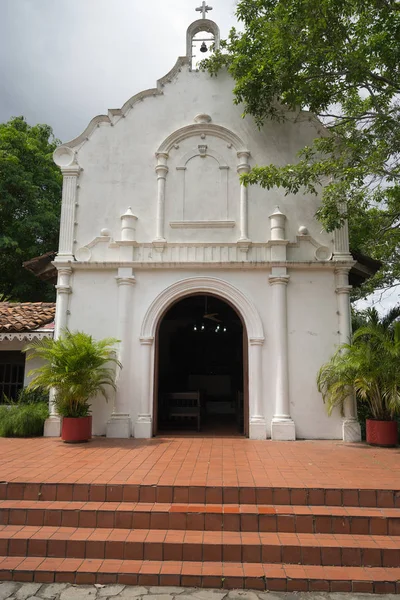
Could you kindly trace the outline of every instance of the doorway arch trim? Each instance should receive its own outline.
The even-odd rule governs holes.
[[[140,337],[142,343],[146,343],[145,340],[154,340],[158,324],[160,319],[168,307],[176,301],[189,295],[198,294],[213,294],[230,302],[237,311],[242,317],[247,330],[248,337],[250,345],[262,345],[264,341],[264,334],[262,322],[258,312],[252,301],[236,287],[221,279],[209,277],[196,277],[189,278],[176,282],[164,290],[154,299],[147,311],[143,321]]]
[[[266,426],[264,412],[264,408],[262,368],[262,353],[264,341],[264,332],[260,316],[252,301],[233,285],[221,279],[209,277],[195,277],[178,281],[161,292],[153,301],[147,311],[143,321],[140,336],[140,341],[142,345],[142,366],[143,380],[141,394],[140,410],[135,425],[135,438],[151,438],[153,433],[154,384],[155,370],[154,341],[156,337],[158,324],[168,308],[176,301],[190,295],[199,294],[213,294],[218,297],[229,302],[242,318],[246,329],[248,342],[248,366],[249,370],[248,379],[249,434],[250,439],[266,439]]]

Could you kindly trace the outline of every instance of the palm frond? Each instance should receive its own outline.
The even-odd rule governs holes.
[[[370,411],[374,418],[386,420],[393,418],[396,414],[400,414],[400,322],[396,320],[398,312],[394,310],[389,313],[385,319],[380,319],[376,309],[370,309],[364,312],[365,320],[354,333],[350,344],[343,344],[335,353],[329,362],[322,366],[317,377],[318,388],[322,395],[329,415],[336,406],[343,412],[343,407],[347,397],[353,392],[356,396],[358,401],[369,406]]]
[[[30,371],[29,375],[33,377],[29,385],[30,389],[54,389],[56,393],[56,400],[60,405],[60,410],[67,411],[68,402],[73,413],[79,412],[78,404],[88,407],[89,400],[100,393],[107,399],[109,388],[116,390],[115,375],[116,368],[123,368],[116,356],[115,349],[118,340],[114,338],[106,338],[102,340],[96,340],[90,335],[83,332],[71,332],[65,329],[57,340],[47,338],[33,342],[24,349],[28,354],[27,359],[39,358],[45,361],[43,365]]]

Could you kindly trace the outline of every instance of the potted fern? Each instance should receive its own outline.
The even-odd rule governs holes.
[[[344,344],[339,348],[330,361],[321,367],[317,379],[318,388],[326,402],[329,415],[336,406],[343,412],[344,401],[354,392],[359,404],[365,405],[370,416],[366,421],[366,442],[372,445],[385,446],[396,446],[398,442],[398,425],[395,418],[400,412],[400,322],[397,321],[399,311],[398,308],[381,320],[375,310],[367,311],[365,322],[355,331],[349,344]]]
[[[82,332],[72,332],[65,330],[57,340],[46,338],[33,342],[26,347],[27,359],[39,358],[43,360],[45,364],[29,372],[33,377],[28,387],[32,389],[54,390],[54,402],[57,413],[62,417],[62,441],[72,443],[88,441],[91,437],[92,423],[90,400],[100,392],[107,400],[107,386],[116,390],[115,377],[115,365],[122,367],[116,358],[113,346],[119,340],[108,338],[98,341],[94,340],[92,336]]]

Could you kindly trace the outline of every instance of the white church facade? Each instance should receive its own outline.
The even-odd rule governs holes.
[[[187,52],[154,88],[135,95],[119,109],[94,118],[82,135],[58,148],[53,156],[64,176],[59,250],[54,262],[58,272],[55,336],[65,328],[87,331],[98,339],[111,336],[119,339],[118,352],[123,367],[118,376],[118,391],[108,403],[97,397],[92,404],[93,434],[119,438],[149,438],[167,431],[213,431],[219,427],[256,439],[342,439],[356,442],[360,437],[354,401],[349,397],[343,418],[338,412],[329,418],[315,382],[318,369],[350,335],[349,272],[354,264],[349,248],[347,228],[327,234],[315,219],[318,197],[285,195],[283,190],[241,186],[239,176],[254,166],[273,163],[281,165],[295,161],[297,151],[316,137],[323,126],[307,111],[282,123],[268,121],[260,131],[251,117],[242,118],[242,108],[233,103],[233,81],[225,71],[214,77],[193,67],[193,48],[205,35],[219,45],[219,29],[204,15],[187,29]],[[53,413],[46,425],[46,436],[59,432],[59,418]]]

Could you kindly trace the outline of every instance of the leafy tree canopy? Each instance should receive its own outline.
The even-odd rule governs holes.
[[[321,193],[321,182],[329,183],[322,189],[322,204],[317,216],[327,230],[332,230],[349,217],[352,248],[382,261],[383,268],[364,288],[364,292],[393,285],[400,277],[400,102],[400,2],[394,0],[239,0],[236,15],[243,26],[243,33],[233,29],[219,51],[203,65],[214,75],[221,67],[226,66],[235,80],[235,103],[244,103],[244,113],[253,115],[260,127],[269,119],[295,119],[301,110],[310,110],[326,125],[327,134],[316,139],[312,145],[301,150],[296,164],[280,167],[273,164],[254,168],[242,178],[246,184],[258,184],[268,189],[275,186],[282,187],[289,193]]]
[[[62,174],[52,159],[52,154],[59,142],[54,137],[51,127],[47,125],[29,126],[22,116],[0,125],[0,300],[31,301],[50,301],[54,299],[54,290],[52,286],[36,278],[21,266],[24,261],[52,250],[57,249],[61,200]]]

